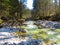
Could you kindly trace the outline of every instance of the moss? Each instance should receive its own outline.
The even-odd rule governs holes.
[[[2,21],[4,20],[0,19],[0,23],[4,22]]]

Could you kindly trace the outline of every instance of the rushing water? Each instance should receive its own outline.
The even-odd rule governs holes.
[[[28,45],[26,44],[30,42],[30,43],[30,45],[34,45],[32,43],[34,42],[33,39],[30,41],[29,40],[29,38],[27,36],[25,39],[21,39],[17,37],[12,35],[14,33],[12,32],[17,32],[19,30],[15,28],[0,28],[0,45],[4,45],[2,44],[6,45],[4,44],[6,43],[14,45],[13,44],[21,45],[22,44],[23,45],[23,44],[26,45]],[[35,22],[30,21],[25,23],[29,24],[27,26],[27,28],[30,28],[28,29],[33,28],[37,27],[32,24]],[[23,40],[23,43],[22,42]],[[32,41],[33,42],[31,42],[31,41]],[[27,42],[27,41],[28,41],[28,42]],[[20,43],[21,43],[21,44],[20,44]]]
[[[25,39],[21,39],[16,36],[12,35],[12,33],[18,31],[18,29],[15,28],[0,28],[0,45],[3,45],[4,43],[6,43],[6,42],[13,45],[13,44],[22,45],[24,44],[24,45],[27,45],[27,44],[33,45],[34,42],[36,42],[37,43],[38,42],[38,44],[40,44],[41,40],[38,40],[39,41],[31,39],[32,38],[32,36],[29,36],[30,38],[28,38],[26,37],[26,40]],[[35,29],[38,29],[38,27],[36,25],[34,25],[34,21],[28,21],[24,23],[27,24],[26,28],[27,30],[30,29],[30,30],[35,30]],[[51,35],[54,34],[56,32],[46,31],[47,34]],[[60,38],[59,36],[60,36],[60,34],[57,37]],[[24,43],[23,42],[21,43],[21,41],[24,41]],[[31,40],[29,41],[29,40]],[[29,43],[30,42],[30,43]]]
[[[10,28],[1,28],[0,31],[0,45],[5,45],[5,44],[9,45],[9,44],[14,45],[18,44],[16,45],[24,45],[22,44],[26,45],[30,44],[28,45],[33,45],[33,44],[36,40],[35,41],[32,39],[27,38],[29,37],[25,37],[25,39],[21,39],[17,37],[12,35],[12,33],[18,31],[14,29],[11,30]],[[42,42],[40,40],[37,41]],[[29,42],[29,40],[30,40],[30,41]],[[22,41],[23,41],[23,42],[22,43]]]
[[[12,30],[9,28],[1,28],[0,31],[0,45],[2,43],[9,42],[9,40],[14,41],[10,39],[14,38],[18,38],[17,37],[12,35],[12,33],[16,31],[17,30],[13,29]]]

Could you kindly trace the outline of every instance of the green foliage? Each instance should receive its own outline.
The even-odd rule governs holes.
[[[21,18],[28,18],[26,17],[30,18],[32,16],[32,18],[37,19],[43,19],[45,17],[48,19],[46,16],[50,16],[58,14],[59,16],[60,14],[60,0],[59,0],[59,4],[58,6],[58,1],[56,0],[55,1],[53,4],[53,0],[44,0],[46,1],[42,0],[34,0],[33,3],[33,8],[34,6],[33,10],[31,10],[27,9],[27,8],[22,1],[23,0],[21,0],[19,4],[19,0],[0,0],[0,17],[5,16],[3,17],[7,17],[8,20],[9,18],[17,20]],[[32,15],[31,14],[32,11]]]
[[[48,18],[45,16],[53,16],[57,14],[58,13],[60,15],[58,12],[60,12],[59,10],[60,8],[59,9],[60,5],[58,5],[58,1],[56,0],[54,0],[56,2],[53,2],[53,0],[46,0],[45,1],[43,0],[34,0],[33,5],[34,9],[33,7],[32,16],[32,17],[36,19],[36,18],[41,19],[45,18],[44,17]],[[59,2],[59,4],[60,4],[60,3]]]
[[[48,4],[48,0],[44,1],[45,0],[37,0],[35,4],[35,1],[33,6],[34,6],[33,12],[33,16],[36,16],[34,17],[39,18],[43,16],[43,18],[45,14],[44,13],[46,10],[46,8]],[[43,3],[43,4],[42,5],[42,3]]]
[[[24,6],[23,2],[20,1],[20,4],[19,1],[20,0],[0,0],[0,17],[4,16],[5,18],[6,16],[8,20],[9,18],[14,20],[15,18],[15,20],[18,19],[22,18],[22,16],[24,12],[23,12],[25,8],[25,4]]]
[[[4,20],[0,19],[0,23],[4,22],[2,21]]]

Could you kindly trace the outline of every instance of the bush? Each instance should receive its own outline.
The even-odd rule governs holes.
[[[0,19],[0,23],[4,22],[2,21],[4,20]]]

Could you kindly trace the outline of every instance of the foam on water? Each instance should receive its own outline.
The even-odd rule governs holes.
[[[0,29],[0,44],[4,44],[5,42],[12,44],[14,43],[17,44],[23,41],[27,41],[28,40],[28,38],[25,38],[25,39],[21,39],[12,35],[13,29],[12,32],[8,31],[9,29],[8,30],[5,29],[5,31],[4,31],[4,28],[2,28],[2,30]],[[3,30],[3,31],[2,31]]]

